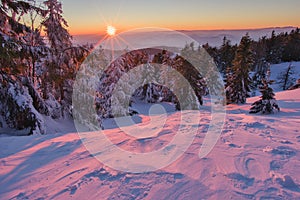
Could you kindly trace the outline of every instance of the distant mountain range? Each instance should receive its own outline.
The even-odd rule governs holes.
[[[224,36],[231,40],[232,44],[240,43],[239,42],[242,36],[248,33],[252,39],[257,40],[261,37],[266,36],[270,37],[273,30],[277,33],[289,32],[297,27],[287,26],[289,27],[275,27],[255,29],[223,30],[177,30],[180,32],[188,36],[196,41],[202,45],[208,42],[212,46],[221,46]],[[177,33],[170,32],[166,37],[166,34],[161,34],[165,37],[158,37],[161,31],[150,32],[146,32],[140,31],[142,32],[135,32],[133,33],[127,32],[131,34],[130,38],[137,38],[137,33],[139,38],[143,38],[141,42],[151,45],[152,38],[159,39],[164,41],[167,40],[171,41],[176,39]],[[75,43],[80,44],[87,44],[85,43],[95,44],[102,39],[105,35],[95,34],[87,34],[85,35],[75,35],[74,37]],[[173,42],[171,46],[174,47],[182,47],[183,44],[180,42]]]

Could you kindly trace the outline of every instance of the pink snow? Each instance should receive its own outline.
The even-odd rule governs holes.
[[[258,115],[248,114],[251,103],[258,99],[258,97],[248,99],[246,105],[228,105],[226,120],[221,136],[213,150],[205,158],[199,159],[198,154],[210,121],[210,115],[207,106],[201,114],[199,130],[192,145],[181,157],[169,166],[154,172],[135,174],[117,171],[105,166],[92,156],[89,153],[83,145],[77,133],[59,133],[41,136],[36,135],[28,137],[0,137],[0,199],[157,199],[258,199],[263,198],[300,199],[300,134],[299,130],[300,120],[300,89],[276,93],[276,98],[282,111],[273,115]],[[168,144],[178,129],[178,113],[170,113],[166,122],[167,127],[160,131],[166,134],[158,134],[151,140],[141,141],[133,137],[128,136],[118,128],[112,128],[105,131],[105,133],[113,143],[126,150],[138,152],[147,152],[156,149],[160,146]],[[141,115],[141,125],[149,124],[149,116]],[[151,123],[160,123],[160,116],[151,116]],[[66,127],[56,127],[63,132],[68,132]],[[53,126],[59,126],[58,123],[52,122]],[[73,127],[69,124],[69,130]]]

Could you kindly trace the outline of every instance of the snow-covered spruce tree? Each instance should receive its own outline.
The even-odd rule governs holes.
[[[143,71],[141,79],[142,85],[135,93],[134,96],[135,96],[148,103],[153,103],[157,101],[156,95],[159,91],[158,92],[159,88],[158,85],[154,84],[157,82],[155,75],[157,74],[156,70],[151,63],[147,63],[142,67],[144,68]]]
[[[50,45],[57,54],[62,52],[65,48],[70,47],[72,46],[72,42],[71,40],[72,38],[67,29],[68,25],[65,19],[63,18],[62,13],[63,13],[62,6],[61,2],[57,0],[48,0],[43,2],[46,6],[47,10],[47,14],[43,23],[47,37],[49,40]]]
[[[250,70],[253,66],[253,53],[251,47],[251,42],[252,42],[248,34],[245,34],[247,35],[243,36],[237,50],[235,58],[233,62],[233,73],[231,77],[227,82],[226,93],[227,103],[244,103],[246,102],[246,98],[249,97],[251,79],[249,75]]]
[[[75,75],[79,67],[81,61],[84,56],[88,50],[82,47],[74,47],[72,44],[72,38],[67,29],[68,25],[66,21],[62,15],[63,11],[62,8],[62,4],[57,0],[48,0],[43,2],[45,3],[47,13],[43,22],[44,30],[48,39],[50,47],[47,59],[45,64],[46,66],[45,72],[43,75],[43,82],[42,86],[43,90],[43,97],[46,99],[50,99],[51,103],[54,100],[58,101],[61,106],[61,114],[63,117],[65,113],[71,114],[71,106],[72,86]],[[54,117],[60,117],[59,115]]]
[[[220,53],[224,55],[228,55],[229,54],[225,52],[228,51],[232,52],[231,53],[227,61],[227,59],[223,61],[225,69],[226,70],[222,72],[224,73],[223,79],[225,83],[225,88],[230,85],[231,81],[232,83],[233,67],[233,60],[234,60],[237,48],[237,45],[231,46],[230,48],[230,40],[228,40],[225,37],[223,42],[224,43],[220,49]],[[225,40],[226,39],[226,42]]]
[[[198,96],[199,101],[201,104],[201,97],[203,92],[201,92],[201,87],[200,78],[196,75],[198,75],[197,71],[195,72],[190,63],[189,63],[180,56],[171,52],[164,50],[153,50],[157,52],[153,55],[153,59],[145,65],[144,75],[141,78],[145,81],[142,83],[143,87],[141,87],[135,92],[134,96],[139,98],[143,100],[148,103],[154,103],[162,101],[175,103],[177,110],[186,109],[197,109],[199,105],[191,105],[187,102],[186,105],[179,105],[178,97],[180,96],[188,102],[197,102],[196,98],[188,88],[183,80],[184,79],[190,81],[190,84]],[[185,51],[197,51],[193,48],[193,44],[191,44],[186,46]],[[154,53],[150,53],[149,58]],[[146,84],[150,80],[153,82]],[[174,95],[176,90],[177,97]],[[169,66],[168,69],[164,67]],[[182,76],[186,78],[180,77]]]
[[[214,77],[215,73],[212,66],[214,64],[211,58],[204,49],[199,47],[198,49],[194,50],[190,44],[190,48],[182,50],[181,53],[182,57],[178,55],[175,61],[175,69],[184,76],[185,80],[190,84],[192,90],[188,90],[187,86],[182,85],[182,96],[184,99],[184,96],[189,97],[186,101],[187,105],[180,105],[180,110],[189,109],[187,110],[199,109],[199,105],[203,105],[203,96],[209,93],[213,94],[214,88],[210,87],[208,91],[208,85],[215,86],[212,82],[216,82],[218,77]],[[198,102],[198,104],[190,104],[187,102]],[[179,79],[179,88],[182,80]],[[188,60],[184,59],[188,57]]]
[[[267,78],[266,76],[268,71],[270,67],[270,63],[268,63],[266,59],[267,57],[267,41],[266,36],[263,37],[259,39],[260,40],[256,42],[254,41],[252,47],[253,45],[254,55],[254,69],[252,70],[254,73],[253,77],[252,78],[253,81],[252,86],[253,90],[255,90],[259,88],[261,86],[263,86],[262,80]]]
[[[276,82],[279,83],[281,88],[283,89],[281,90],[286,90],[290,87],[295,83],[296,79],[291,76],[295,73],[294,68],[291,63],[290,63],[288,67],[277,76],[278,81]]]
[[[170,61],[170,56],[168,52],[164,50],[162,51],[153,49],[153,52],[149,51],[147,55],[148,59],[147,63],[143,65],[143,72],[141,78],[141,87],[140,87],[134,92],[133,96],[148,103],[155,103],[169,98],[166,97],[167,93],[162,91],[166,91],[166,88],[162,85],[162,82],[169,81],[162,75],[165,75],[165,71],[162,67],[161,65],[166,63],[166,62]],[[156,55],[154,52],[157,52]]]
[[[252,84],[253,89],[256,89],[260,87],[261,86],[263,86],[263,79],[266,79],[267,71],[269,70],[270,66],[270,64],[265,61],[261,60],[261,62],[257,63],[256,69],[257,68],[252,78],[253,83]]]
[[[4,49],[0,49],[2,58],[1,62],[6,68],[6,72],[8,68],[8,70],[15,75],[20,75],[29,79],[30,84],[33,84],[36,77],[36,71],[39,70],[41,62],[44,53],[47,48],[40,33],[41,29],[38,27],[42,27],[36,21],[37,18],[43,18],[44,11],[39,7],[35,6],[35,1],[31,1],[27,2],[23,1],[11,1],[3,0],[0,6],[0,17],[1,21],[0,26],[0,31],[1,35],[5,37],[5,41],[0,42],[5,44],[1,46]],[[22,18],[30,18],[30,24],[28,25],[25,20],[22,20]],[[14,63],[9,64],[12,60]]]
[[[30,69],[28,61],[32,57],[27,49],[32,47],[27,42],[27,36],[31,33],[31,29],[25,25],[19,22],[23,15],[31,11],[39,12],[40,9],[24,1],[2,0],[0,6],[0,94],[1,92],[0,99],[1,103],[0,110],[0,117],[2,120],[2,128],[8,128],[22,130],[22,134],[45,133],[43,117],[42,119],[40,113],[47,114],[47,109],[43,101],[29,79],[30,75]]]
[[[235,56],[236,46],[232,46],[231,43],[231,41],[225,37],[224,36],[222,46],[220,47],[219,52],[220,56],[219,60],[220,62],[218,67],[221,73],[223,73],[225,76],[225,80],[226,78],[226,73],[227,69],[232,67],[232,62]]]
[[[22,1],[6,0],[2,0],[0,4],[0,43],[1,41],[0,50],[0,70],[9,74],[19,75],[21,74],[26,75],[26,67],[23,61],[29,55],[23,50],[24,44],[24,40],[23,35],[31,31],[30,29],[24,25],[19,23],[16,19],[21,17],[31,9],[32,9],[29,3]]]
[[[129,105],[124,105],[125,102],[131,97],[131,93],[128,92],[118,91],[114,94],[114,100],[112,96],[118,82],[122,89],[131,90],[131,84],[127,82],[131,80],[135,81],[137,79],[133,77],[127,77],[128,71],[136,66],[147,63],[148,59],[148,55],[140,49],[135,51],[129,52],[119,57],[113,62],[105,69],[106,66],[103,66],[104,71],[100,72],[102,73],[97,72],[97,74],[101,74],[100,80],[97,89],[95,103],[96,110],[98,115],[102,118],[112,118],[114,114],[118,116],[125,116],[129,114],[128,109],[127,109]],[[121,79],[123,75],[126,76],[125,79]],[[119,104],[118,102],[124,102]],[[113,111],[118,111],[114,113]],[[114,107],[114,110],[111,108]],[[107,57],[107,55],[104,56]]]
[[[45,134],[45,124],[43,119],[40,114],[35,107],[34,101],[29,91],[30,88],[25,87],[20,80],[15,80],[8,75],[0,73],[0,119],[3,118],[0,121],[1,125],[0,128],[9,128],[15,130],[23,130],[17,134],[22,135],[31,135],[36,133],[41,134]]]
[[[250,109],[250,113],[257,113],[268,114],[273,113],[276,111],[280,111],[280,109],[276,101],[275,96],[275,95],[272,88],[268,86],[270,85],[268,84],[272,84],[273,81],[266,81],[264,78],[263,83],[264,84],[260,89],[260,91],[262,95],[260,99],[252,104],[252,106]]]
[[[102,74],[97,89],[95,101],[95,105],[98,115],[102,118],[108,118],[113,117],[112,106],[116,112],[115,115],[120,116],[131,114],[128,111],[128,101],[124,101],[121,99],[138,98],[149,103],[154,103],[162,101],[171,102],[175,104],[178,110],[189,109],[198,109],[199,104],[202,104],[202,95],[207,91],[205,83],[202,76],[193,67],[190,63],[180,56],[164,50],[154,49],[144,49],[129,52],[121,56],[112,63],[109,66]],[[145,66],[145,76],[141,78],[137,77],[127,77],[127,79],[121,79],[129,70],[133,70],[138,66]],[[196,102],[197,105],[185,104],[187,105],[180,105],[172,89],[179,91],[179,95],[185,98],[187,102]],[[187,90],[181,83],[183,78],[179,79],[177,78],[179,72],[190,84],[196,95],[190,95],[191,91]],[[125,84],[125,89],[132,92],[132,93],[119,91],[112,99],[112,94],[117,82],[121,85]],[[131,88],[131,81],[138,82],[139,88]],[[160,69],[161,64],[170,67],[166,70]],[[166,85],[171,86],[174,88],[167,88]],[[149,80],[153,81],[154,83],[149,84]],[[131,93],[133,96],[126,95]],[[172,72],[177,71],[177,74]],[[172,68],[174,70],[167,70]],[[126,81],[123,83],[119,81]],[[159,82],[155,83],[157,79]],[[188,97],[193,99],[186,99]],[[166,81],[169,84],[165,84]]]
[[[55,94],[56,99],[61,100],[63,99],[63,88],[64,76],[67,72],[67,67],[64,62],[66,60],[70,60],[67,55],[64,51],[72,46],[71,37],[69,33],[66,29],[68,25],[62,15],[62,4],[57,0],[48,0],[43,2],[46,6],[47,14],[43,22],[44,30],[48,39],[49,44],[51,49],[46,62],[46,71],[48,71],[44,74],[43,94],[44,98],[47,99],[49,98],[48,94],[50,93]]]
[[[24,20],[24,24],[30,28],[30,31],[25,34],[24,35],[24,44],[25,42],[24,48],[26,51],[28,55],[27,59],[25,59],[27,63],[28,67],[28,76],[29,80],[32,84],[36,86],[41,85],[36,81],[39,81],[40,75],[42,70],[43,61],[45,58],[48,48],[44,40],[44,37],[41,36],[42,26],[42,24],[37,22],[43,19],[43,18],[46,13],[42,8],[36,6],[37,2],[32,0],[32,4],[34,9],[29,10],[29,11],[25,18],[29,19],[29,22],[28,22]]]

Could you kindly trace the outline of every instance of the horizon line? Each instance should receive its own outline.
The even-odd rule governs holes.
[[[173,31],[176,31],[181,32],[186,31],[184,32],[201,31],[251,31],[267,29],[278,29],[291,28],[296,29],[300,27],[296,26],[289,25],[287,26],[276,26],[272,27],[272,26],[267,27],[263,27],[251,28],[252,27],[246,28],[231,28],[225,29],[227,28],[221,29],[179,29]],[[105,35],[105,31],[102,32],[104,33],[97,32],[99,33],[86,33],[72,34],[70,34],[74,36],[87,35]]]

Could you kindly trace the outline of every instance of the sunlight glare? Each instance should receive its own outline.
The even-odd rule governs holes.
[[[110,25],[108,27],[107,25],[107,30],[106,31],[109,36],[114,36],[116,33],[116,28]]]

